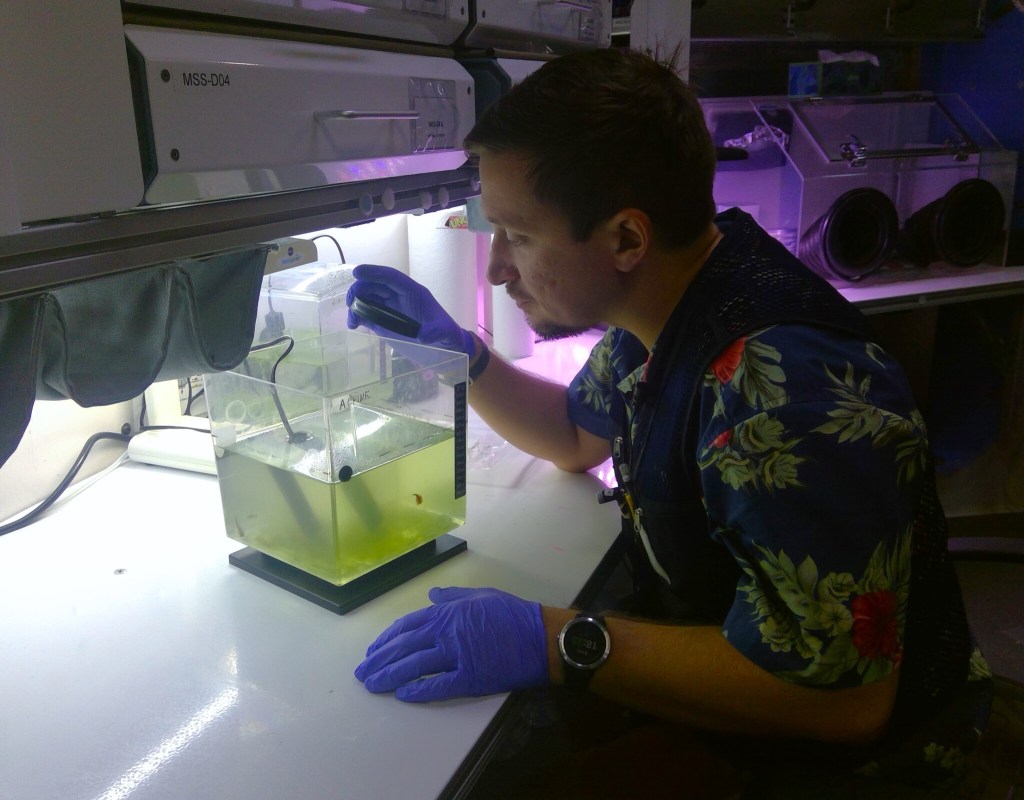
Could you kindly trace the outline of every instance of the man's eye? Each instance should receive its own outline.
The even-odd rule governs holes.
[[[518,247],[522,245],[525,241],[525,237],[515,236],[506,233],[506,238],[510,246],[514,247]]]

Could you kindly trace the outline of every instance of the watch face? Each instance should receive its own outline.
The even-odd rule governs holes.
[[[596,622],[585,618],[574,620],[562,633],[560,644],[564,655],[574,666],[593,669],[600,665],[607,657],[610,647],[604,628]]]

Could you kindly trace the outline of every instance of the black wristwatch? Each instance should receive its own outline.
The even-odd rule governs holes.
[[[611,648],[611,638],[601,616],[585,612],[581,612],[564,626],[558,637],[559,651],[563,661],[565,683],[567,687],[585,690],[596,670],[608,659]]]

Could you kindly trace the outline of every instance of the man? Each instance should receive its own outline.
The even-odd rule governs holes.
[[[644,595],[668,600],[642,607],[662,619],[640,618],[549,608],[491,589],[437,589],[429,595],[434,604],[399,620],[371,645],[356,674],[369,690],[416,702],[568,682],[627,707],[700,730],[735,753],[741,741],[787,743],[778,753],[815,753],[814,780],[841,786],[851,773],[935,783],[957,774],[986,711],[987,671],[970,637],[955,577],[945,551],[945,526],[935,493],[925,427],[898,364],[873,341],[860,314],[738,209],[716,216],[712,192],[716,155],[697,100],[669,66],[638,53],[603,50],[550,61],[490,108],[467,137],[466,149],[479,160],[482,209],[495,228],[487,279],[506,288],[536,332],[548,338],[570,336],[604,322],[608,331],[569,388],[523,373],[491,354],[477,336],[458,327],[423,288],[388,267],[358,266],[349,297],[386,304],[421,321],[420,339],[470,356],[470,402],[483,419],[515,446],[568,470],[585,471],[613,455],[620,484],[617,494],[648,580]],[[374,325],[351,311],[349,325]]]

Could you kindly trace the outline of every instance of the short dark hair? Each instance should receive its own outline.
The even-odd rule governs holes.
[[[586,241],[597,225],[624,208],[634,207],[646,212],[653,222],[656,242],[670,248],[692,243],[714,218],[713,184],[716,152],[695,95],[673,69],[674,56],[665,61],[633,50],[602,49],[563,56],[546,63],[486,110],[464,141],[471,156],[483,151],[521,153],[532,161],[529,173],[537,200],[551,203],[566,214],[576,241]]]

